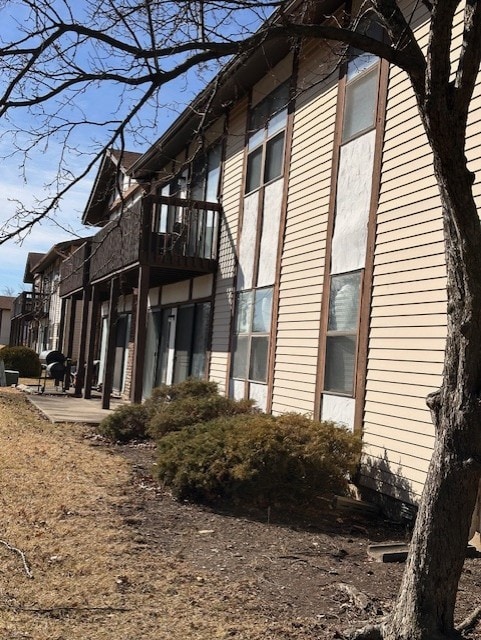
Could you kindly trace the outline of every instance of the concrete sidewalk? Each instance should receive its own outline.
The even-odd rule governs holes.
[[[108,410],[102,409],[100,396],[88,400],[83,398],[78,398],[69,394],[61,393],[49,393],[41,394],[27,393],[27,398],[47,419],[54,423],[65,422],[71,423],[98,424],[118,406],[126,403],[119,399],[111,399],[110,405],[112,409]]]

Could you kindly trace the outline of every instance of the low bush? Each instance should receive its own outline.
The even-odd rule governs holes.
[[[157,471],[159,479],[171,488],[176,497],[205,503],[224,502],[249,504],[253,506],[288,504],[298,504],[320,496],[346,492],[349,476],[356,470],[360,453],[360,438],[330,422],[316,422],[297,414],[289,414],[277,417],[263,414],[253,414],[218,418],[209,422],[198,424],[164,436],[158,443],[159,453]]]
[[[150,413],[154,413],[165,404],[182,398],[191,397],[205,397],[214,395],[218,395],[218,388],[217,383],[201,379],[193,378],[189,378],[182,382],[171,385],[162,385],[153,389],[150,398],[146,400],[144,404],[148,409]]]
[[[140,440],[148,438],[146,428],[149,417],[148,411],[144,405],[134,404],[129,404],[118,407],[102,421],[98,427],[98,432],[105,437],[113,441],[124,443],[133,440]]]
[[[216,383],[198,379],[189,379],[171,386],[163,385],[154,389],[150,398],[142,405],[125,405],[117,409],[102,421],[98,429],[100,434],[114,441],[123,442],[150,437],[156,439],[160,438],[167,432],[181,429],[191,424],[212,419],[221,415],[229,416],[252,411],[253,402],[249,400],[236,401],[219,395]]]
[[[179,395],[170,401],[158,404],[152,413],[148,426],[148,433],[155,439],[159,439],[169,432],[182,429],[190,425],[208,421],[220,416],[230,416],[252,412],[254,402],[250,400],[236,400],[213,393],[214,394],[193,396],[185,395]]]
[[[39,377],[41,373],[41,366],[38,354],[33,349],[23,346],[5,346],[0,351],[0,359],[4,361],[5,369],[18,371],[21,377]]]

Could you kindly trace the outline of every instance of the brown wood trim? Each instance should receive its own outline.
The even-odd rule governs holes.
[[[195,200],[188,198],[181,198],[173,196],[151,195],[150,198],[153,203],[189,208],[194,208],[202,210],[222,211],[222,205],[217,202],[211,202],[199,200]]]
[[[342,135],[343,117],[346,83],[346,76],[342,68],[340,72],[341,77],[338,83],[338,92],[336,108],[336,117],[334,138],[330,188],[330,194],[328,210],[328,223],[326,233],[325,259],[321,306],[321,312],[318,345],[318,353],[317,378],[315,391],[314,419],[320,419],[321,412],[322,394],[324,384],[326,347],[326,337],[328,322],[330,287],[331,251],[335,217],[337,194],[338,175]]]
[[[389,75],[389,63],[383,60],[380,63],[377,112],[376,119],[376,135],[374,155],[373,178],[372,182],[370,208],[368,224],[367,248],[363,284],[361,295],[361,305],[358,338],[358,347],[356,373],[354,431],[361,433],[364,413],[370,324],[376,234],[377,228],[377,212],[381,183],[382,157],[385,125]]]
[[[67,357],[71,358],[72,356],[74,337],[75,326],[76,314],[76,300],[75,296],[70,296],[69,315],[69,322],[67,340]]]
[[[267,398],[266,413],[272,413],[276,348],[277,342],[278,315],[280,298],[280,286],[282,258],[287,220],[290,171],[293,140],[295,109],[296,103],[300,45],[296,43],[292,59],[292,69],[290,81],[290,92],[288,108],[288,117],[285,136],[284,179],[278,242],[272,309],[267,376]]]
[[[63,353],[63,345],[65,328],[66,310],[66,302],[67,302],[66,298],[61,298],[61,305],[59,325],[58,342],[58,350]],[[1,312],[0,315],[1,318]]]
[[[116,322],[118,317],[118,312],[117,308],[119,295],[119,278],[116,277],[111,280],[110,285],[109,311],[108,318],[108,337],[105,370],[102,392],[102,409],[110,409],[110,397],[112,392],[113,384],[116,334],[115,333]]]
[[[143,367],[145,356],[147,333],[147,312],[149,288],[150,268],[144,265],[140,267],[138,275],[138,284],[136,302],[134,349],[134,356],[130,397],[133,403],[139,403],[142,401],[143,383]]]

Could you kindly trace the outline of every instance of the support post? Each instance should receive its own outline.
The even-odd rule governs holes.
[[[110,397],[112,392],[113,384],[115,356],[116,332],[116,323],[118,315],[117,311],[117,307],[119,295],[119,281],[117,276],[111,280],[110,287],[109,316],[108,314],[108,338],[104,380],[102,392],[102,409],[110,409]]]
[[[86,343],[88,323],[88,315],[90,303],[91,287],[90,285],[85,285],[82,301],[81,323],[80,328],[80,342],[78,358],[77,371],[75,382],[75,389],[74,393],[75,397],[82,397],[82,390],[84,386],[85,372]]]
[[[100,304],[100,289],[98,285],[93,285],[92,288],[90,311],[89,332],[88,333],[85,376],[84,393],[84,399],[91,399],[91,394],[93,378],[94,364],[95,346],[97,335],[97,329],[98,324]]]
[[[66,305],[67,299],[62,297],[61,302],[61,306],[59,326],[58,341],[57,347],[59,351],[63,353],[63,344],[65,329]]]
[[[147,313],[150,271],[149,265],[141,265],[139,269],[137,295],[137,302],[135,332],[135,349],[132,378],[131,399],[133,403],[140,403],[142,400],[143,382],[144,364],[147,334]]]

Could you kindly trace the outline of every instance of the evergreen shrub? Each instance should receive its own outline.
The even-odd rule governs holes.
[[[195,396],[183,395],[176,396],[169,402],[159,403],[152,412],[148,427],[148,431],[152,438],[159,439],[169,432],[182,429],[190,425],[205,422],[220,416],[230,416],[252,412],[254,403],[250,400],[237,400],[213,393],[205,396],[199,395]]]
[[[166,432],[178,430],[195,423],[210,420],[221,415],[229,416],[253,411],[253,402],[249,400],[237,401],[220,395],[216,383],[198,379],[189,379],[171,386],[163,385],[154,389],[150,398],[141,405],[124,405],[118,408],[101,422],[98,429],[100,434],[112,440],[120,442],[149,438],[160,439]]]
[[[39,377],[41,373],[41,365],[39,355],[31,348],[23,346],[5,346],[0,351],[0,359],[4,361],[5,369],[10,370],[18,371],[21,377]]]
[[[165,435],[158,443],[158,477],[165,485],[169,486],[176,497],[204,503],[227,502],[260,506],[285,504],[294,505],[334,493],[346,493],[349,479],[358,465],[361,445],[359,437],[331,422],[317,422],[297,414],[288,414],[276,417],[264,414],[246,414],[218,418]]]
[[[124,443],[133,440],[142,440],[148,437],[146,429],[149,417],[148,411],[144,405],[136,404],[126,404],[118,407],[110,414],[104,418],[98,427],[98,432],[105,437],[113,441]]]

